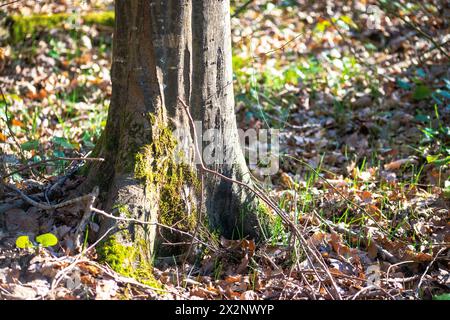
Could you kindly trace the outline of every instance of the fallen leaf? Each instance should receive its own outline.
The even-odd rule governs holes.
[[[233,283],[242,281],[241,280],[242,275],[241,277],[241,275],[238,275],[234,276],[229,276],[224,280],[228,283]]]
[[[242,259],[240,264],[236,270],[237,273],[243,273],[246,269],[248,265],[249,261],[249,258],[247,253]]]
[[[378,253],[378,249],[375,242],[372,240],[369,245],[367,249],[368,254],[371,259],[375,259],[376,258]]]
[[[406,164],[411,162],[415,162],[415,160],[410,158],[406,158],[404,159],[400,159],[389,163],[384,165],[384,169],[387,170],[397,170],[402,166]]]

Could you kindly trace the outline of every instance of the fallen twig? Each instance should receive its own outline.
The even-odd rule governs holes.
[[[216,251],[211,246],[203,241],[202,241],[189,233],[157,222],[145,221],[132,218],[127,218],[115,216],[102,210],[96,208],[91,206],[90,210],[94,212],[98,213],[106,217],[113,219],[117,221],[122,221],[140,224],[149,225],[155,225],[161,227],[166,228],[172,231],[188,236],[199,243],[203,244],[207,247],[212,249],[212,251]]]
[[[8,108],[9,104],[4,94],[3,90],[0,85],[0,93],[5,106],[5,118],[6,125],[8,129],[9,135],[12,137],[21,157],[22,161],[25,161],[26,158],[24,154],[20,144],[18,141],[16,136],[11,127],[9,122],[10,122],[8,114]]]
[[[341,300],[342,298],[337,287],[336,283],[320,253],[316,248],[310,248],[302,233],[290,219],[288,214],[281,209],[270,199],[265,195],[255,189],[251,186],[245,183],[228,177],[216,171],[210,169],[206,167],[201,156],[202,154],[199,149],[197,134],[195,128],[195,124],[191,114],[190,114],[188,105],[180,98],[177,99],[183,107],[188,117],[192,127],[194,144],[200,163],[200,169],[205,172],[212,174],[232,183],[234,183],[250,191],[272,209],[276,212],[286,226],[291,229],[294,234],[296,235],[300,242],[307,259],[314,269],[314,263],[310,256],[311,254],[326,272],[336,294],[336,297]],[[322,284],[323,281],[317,272],[317,277]],[[334,299],[334,297],[330,292],[330,296]],[[327,288],[325,284],[323,288]]]
[[[38,166],[48,162],[65,161],[104,161],[104,159],[102,158],[76,157],[72,158],[70,157],[56,157],[58,158],[53,158],[41,160],[41,161],[26,165],[12,172],[0,177],[0,179],[4,179],[15,174],[30,168]]]
[[[419,298],[420,288],[425,277],[431,267],[434,263],[438,257],[444,250],[449,249],[444,247],[439,250],[433,260],[430,262],[425,271],[420,278],[417,289],[416,290],[416,297]]]
[[[31,205],[43,210],[54,210],[67,206],[71,205],[75,203],[84,201],[89,200],[92,196],[91,194],[85,195],[68,200],[58,204],[51,205],[35,201],[28,196],[19,189],[13,185],[5,182],[1,179],[0,180],[0,184],[2,184],[7,188],[15,192],[26,202]]]

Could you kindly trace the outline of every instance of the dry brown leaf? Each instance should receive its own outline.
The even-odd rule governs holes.
[[[373,199],[372,197],[372,193],[368,191],[363,191],[360,196],[362,201],[366,203],[371,203]]]
[[[331,245],[334,251],[339,254],[340,249],[341,245],[341,239],[339,234],[333,232],[330,236],[329,242]]]
[[[229,276],[224,280],[228,283],[233,283],[242,281],[241,280],[242,275],[241,277],[241,275],[238,275],[234,276]]]
[[[14,126],[24,127],[25,126],[23,122],[19,120],[15,119],[12,119],[11,124]]]
[[[404,254],[402,258],[406,260],[412,260],[419,263],[427,262],[431,262],[433,259],[433,258],[431,254],[423,253],[421,252],[417,253],[411,250],[405,250]]]
[[[241,262],[236,271],[238,273],[243,273],[246,269],[248,265],[249,261],[249,258],[247,253],[242,259]]]
[[[295,187],[295,183],[293,179],[287,173],[283,172],[280,177],[280,181],[283,186],[289,189],[294,189]]]
[[[372,240],[368,246],[367,250],[368,254],[368,255],[371,259],[375,259],[377,257],[378,251],[376,244],[373,240]]]
[[[383,216],[381,211],[376,205],[372,204],[368,204],[366,207],[367,212],[377,221],[380,221]]]
[[[208,292],[204,289],[199,287],[195,287],[191,289],[190,292],[191,295],[194,296],[202,298],[208,298]]]
[[[81,275],[80,278],[81,283],[88,285],[92,285],[91,286],[95,285],[95,281],[94,277],[93,277],[90,275]]]
[[[96,276],[100,274],[101,273],[100,269],[95,266],[89,264],[83,263],[78,264],[79,269],[90,274],[94,276]]]
[[[326,234],[322,232],[318,231],[319,232],[316,232],[307,240],[308,244],[313,246],[316,247],[323,243],[323,242],[325,239]]]
[[[412,159],[408,158],[404,158],[406,159],[402,159],[396,160],[384,165],[384,169],[387,170],[395,170],[399,169],[402,165],[406,164],[412,161]]]

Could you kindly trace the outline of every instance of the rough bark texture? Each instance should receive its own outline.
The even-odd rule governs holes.
[[[258,236],[257,203],[251,194],[240,187],[210,175],[205,176],[203,191],[199,190],[198,177],[194,163],[195,156],[188,118],[176,99],[181,98],[189,104],[194,119],[202,122],[203,132],[208,129],[218,129],[219,135],[215,138],[225,138],[224,143],[208,141],[203,143],[206,150],[203,156],[214,159],[208,166],[212,169],[239,180],[249,181],[248,171],[239,143],[234,112],[234,102],[232,80],[229,1],[213,0],[117,0],[112,72],[113,94],[105,130],[95,150],[96,155],[106,159],[105,163],[93,165],[89,171],[87,186],[99,185],[104,195],[107,210],[113,210],[117,214],[155,222],[176,223],[179,228],[188,230],[193,227],[198,209],[199,192],[204,192],[205,208],[211,228],[217,229],[226,237]],[[154,240],[160,233],[155,227],[127,226],[127,229],[116,234],[103,253],[110,256],[110,262],[129,271],[149,258],[154,248]],[[175,152],[173,146],[177,139],[169,133],[174,129],[186,135],[182,150],[183,163],[172,161]],[[133,248],[128,268],[117,256],[128,248]],[[101,233],[105,232],[116,223],[111,220],[101,222]],[[222,163],[221,154],[226,154],[226,163]]]

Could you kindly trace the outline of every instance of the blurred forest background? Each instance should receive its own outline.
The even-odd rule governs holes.
[[[305,233],[309,244],[319,249],[333,274],[341,296],[346,299],[449,299],[450,285],[449,263],[450,145],[450,101],[449,36],[450,4],[443,0],[355,0],[327,1],[286,0],[272,1],[231,1],[235,101],[239,128],[275,128],[281,131],[280,171],[276,175],[264,179],[257,170],[252,171],[266,193],[286,211]],[[37,1],[25,0],[0,2],[0,173],[3,185],[12,185],[34,198],[56,203],[68,200],[83,178],[75,174],[83,162],[72,159],[86,156],[93,148],[105,125],[111,90],[110,75],[114,18],[114,1]],[[75,256],[72,231],[81,219],[74,212],[54,215],[25,203],[18,192],[0,185],[0,299],[74,298],[79,299],[153,298],[254,299],[331,299],[313,269],[292,246],[292,234],[276,219],[271,238],[256,246],[252,241],[208,239],[224,250],[203,252],[197,263],[180,266],[162,262],[153,268],[154,282],[143,284],[121,278],[107,266],[97,262],[95,251]],[[16,248],[18,236],[48,234],[56,235],[59,244],[36,252]],[[49,158],[68,158],[48,162]]]

